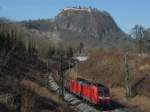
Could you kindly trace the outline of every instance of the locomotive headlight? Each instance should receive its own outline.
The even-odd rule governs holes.
[[[106,99],[103,97],[97,97],[100,99]]]

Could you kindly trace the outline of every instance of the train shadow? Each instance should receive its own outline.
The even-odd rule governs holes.
[[[112,111],[117,109],[121,109],[125,107],[124,105],[120,103],[115,101],[116,100],[111,100],[111,104],[108,106],[109,105],[104,106],[106,105],[95,105],[91,103],[83,98],[82,98],[79,96],[73,93],[72,92],[73,95],[81,100],[83,100],[81,101],[93,107],[98,110],[102,111],[106,111],[107,112]]]
[[[111,102],[111,107],[110,105],[109,109],[112,110],[120,108],[124,108],[125,106],[124,105],[113,100]]]
[[[124,105],[117,102],[113,100],[112,99],[110,106],[106,106],[102,105],[100,106],[96,106],[97,109],[103,111],[108,111],[108,112],[116,109],[120,109],[126,107]]]

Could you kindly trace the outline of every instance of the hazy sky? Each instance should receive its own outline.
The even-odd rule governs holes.
[[[146,27],[150,27],[150,0],[0,0],[0,17],[5,17],[10,19],[19,21],[22,20],[30,19],[49,18],[53,18],[58,14],[59,10],[65,7],[72,6],[85,6],[89,7],[90,6],[94,8],[98,8],[100,10],[104,10],[110,13],[113,17],[117,23],[119,27],[125,31],[125,32],[129,32],[134,25],[136,24],[140,24]]]

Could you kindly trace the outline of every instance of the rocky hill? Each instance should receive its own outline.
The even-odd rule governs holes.
[[[56,21],[58,28],[65,30],[68,30],[72,32],[76,32],[88,34],[88,37],[101,39],[102,38],[107,36],[110,37],[116,38],[121,36],[122,37],[126,35],[122,32],[113,19],[110,14],[104,11],[103,12],[92,9],[87,9],[69,8],[65,8],[67,9],[63,9],[56,17]]]
[[[63,8],[59,13],[54,19],[55,20],[51,20],[27,21],[23,22],[24,25],[29,28],[51,32],[57,33],[58,37],[61,40],[71,43],[77,43],[82,42],[86,45],[94,46],[98,46],[107,48],[109,47],[114,48],[123,46],[123,44],[129,44],[129,40],[131,40],[117,25],[110,14],[104,11],[100,11],[96,9],[88,8]]]
[[[63,29],[66,32],[69,32],[73,35],[67,35],[67,33],[65,33],[65,35],[64,37],[62,33],[62,38],[64,38],[67,40],[79,40],[83,42],[83,43],[87,43],[93,45],[104,47],[116,47],[116,44],[118,45],[117,47],[121,45],[118,44],[121,44],[126,41],[127,37],[127,36],[117,25],[110,14],[104,11],[100,11],[95,9],[87,8],[64,8],[66,9],[62,9],[60,13],[56,16],[55,21],[57,25],[58,30],[62,31]],[[67,39],[65,38],[68,37]]]

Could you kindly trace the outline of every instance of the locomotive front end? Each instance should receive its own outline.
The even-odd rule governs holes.
[[[110,106],[111,102],[110,94],[109,89],[103,86],[99,86],[98,91],[98,93],[99,105],[108,106]]]

